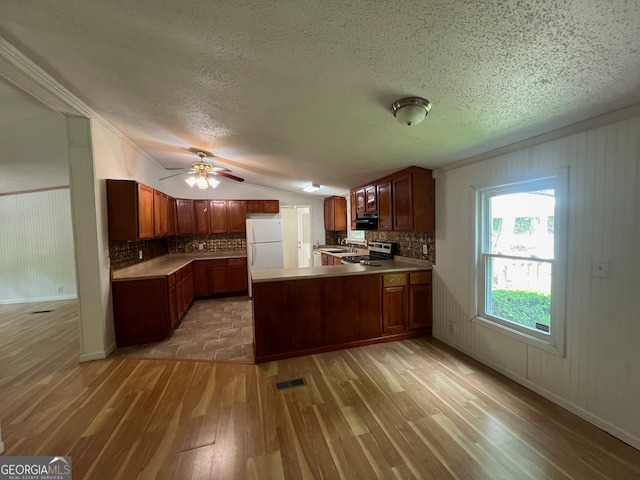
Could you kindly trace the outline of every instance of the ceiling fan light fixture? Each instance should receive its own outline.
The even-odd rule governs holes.
[[[400,124],[411,126],[421,123],[432,109],[432,105],[430,101],[419,97],[409,97],[397,101],[392,104],[391,110]]]
[[[185,182],[191,187],[193,187],[196,183],[197,181],[195,177],[192,176],[187,178],[186,177]]]
[[[318,184],[312,183],[308,185],[307,184],[304,188],[303,186],[303,191],[308,192],[312,192],[317,191],[320,187],[320,185]]]
[[[211,188],[216,188],[220,183],[220,181],[214,178],[208,178],[208,183]]]
[[[207,189],[209,185],[209,183],[206,176],[199,176],[197,180],[196,179],[196,184],[199,189]]]

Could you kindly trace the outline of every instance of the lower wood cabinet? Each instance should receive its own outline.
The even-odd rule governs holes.
[[[234,293],[243,293],[247,291],[248,285],[248,279],[246,258],[240,257],[238,258],[199,260],[194,262],[194,291],[196,297],[205,297],[213,295]]]
[[[427,329],[431,334],[432,322],[432,271],[420,271],[402,274],[393,274],[383,275],[382,297],[383,307],[383,334],[392,334],[419,329]]]
[[[112,291],[114,315],[114,324],[117,346],[121,347],[161,341],[166,338],[172,329],[185,314],[193,300],[193,270],[190,264],[175,273],[163,278],[122,281],[112,282]]]

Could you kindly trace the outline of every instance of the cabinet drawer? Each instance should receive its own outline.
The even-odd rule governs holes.
[[[424,272],[416,272],[410,273],[410,284],[414,285],[415,284],[423,284],[432,282],[432,271],[426,271]]]
[[[407,284],[407,274],[389,274],[383,276],[383,286],[385,287],[398,286],[402,286]]]
[[[229,266],[246,266],[246,258],[229,258],[228,261]]]
[[[227,267],[228,263],[228,259],[215,259],[213,260],[209,260],[208,266],[211,267]]]

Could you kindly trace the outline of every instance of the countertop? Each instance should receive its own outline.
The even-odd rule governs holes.
[[[346,264],[330,266],[322,266],[301,268],[261,270],[252,272],[252,283],[272,282],[290,280],[296,280],[308,278],[323,278],[343,276],[362,275],[382,273],[396,273],[416,271],[431,270],[431,266],[430,262],[422,260],[412,259],[404,257],[397,257],[393,260],[389,260],[375,261],[380,265],[376,266],[370,266],[358,264]]]
[[[246,258],[246,251],[229,251],[194,253],[168,254],[138,264],[113,271],[111,275],[112,281],[140,280],[145,279],[162,278],[172,274],[184,267],[195,260],[203,260],[233,258]]]

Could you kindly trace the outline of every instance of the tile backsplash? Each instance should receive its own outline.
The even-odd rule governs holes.
[[[347,230],[343,231],[325,231],[325,245],[338,245],[342,239],[347,237]]]
[[[436,252],[435,247],[435,233],[413,232],[377,231],[365,231],[365,238],[369,241],[376,241],[396,243],[398,250],[395,255],[412,258],[427,260],[434,264]],[[424,256],[422,247],[426,243],[428,250],[428,254]]]
[[[227,251],[246,251],[246,234],[242,233],[228,234],[187,235],[168,238],[168,245],[169,253],[191,253],[204,252]],[[199,249],[202,244],[202,250]]]
[[[169,253],[168,245],[166,237],[159,239],[143,240],[138,242],[128,241],[123,241],[109,242],[109,249],[110,263],[112,270],[115,270],[140,263],[165,254]],[[143,259],[138,258],[141,250]]]

